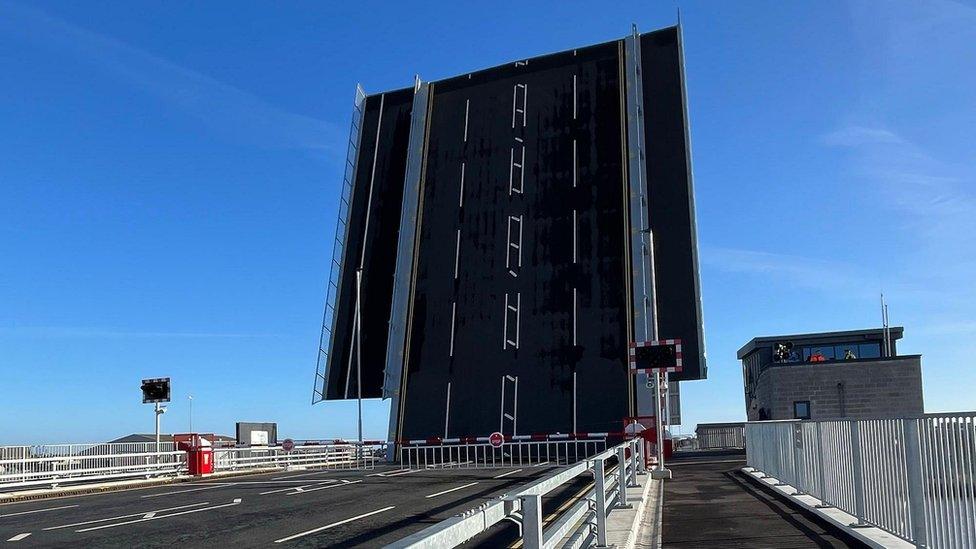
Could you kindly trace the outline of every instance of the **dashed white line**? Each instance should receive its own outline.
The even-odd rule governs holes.
[[[539,467],[544,466],[550,463],[549,461],[544,461],[533,465],[533,467]]]
[[[137,513],[126,515],[93,520],[56,526],[44,528],[44,531],[54,530],[104,522],[141,516],[145,519],[145,515],[159,513],[203,506],[211,504],[209,502],[202,502],[193,504],[150,511],[145,511]]]
[[[274,543],[281,543],[319,532],[338,526],[364,518],[394,509],[396,506],[390,506],[366,513],[327,525],[290,536],[276,540]]]
[[[491,478],[496,479],[497,479],[505,477],[522,471],[524,469],[516,469],[514,470],[500,474]]]
[[[24,533],[18,534],[12,537],[7,540],[9,542],[16,542],[22,540],[31,535],[30,531],[29,533]]]
[[[398,473],[408,471],[410,471],[410,469],[397,469],[399,470],[386,471],[367,475],[368,477],[379,476],[386,476],[392,473]]]
[[[80,533],[109,528],[148,521],[156,520],[205,511],[209,511],[238,505],[242,502],[242,498],[236,498],[231,503],[195,509],[173,513],[162,516],[156,516],[149,518],[142,518],[134,520],[111,524],[76,530],[76,532]]]
[[[141,496],[141,498],[151,498],[164,496],[178,494],[193,492],[230,486],[234,484],[228,483],[223,484],[215,485],[209,485],[199,488],[165,492]]]
[[[24,515],[29,514],[45,512],[58,510],[78,507],[78,505],[67,505],[58,507],[41,509],[5,514],[0,515],[0,519],[1,518]]]
[[[456,491],[478,484],[478,482],[473,482],[467,484],[446,490],[425,496],[425,498],[431,498],[435,497]]]

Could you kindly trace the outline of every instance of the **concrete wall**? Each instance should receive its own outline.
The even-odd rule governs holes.
[[[794,401],[810,401],[811,419],[896,417],[916,415],[924,413],[920,356],[905,356],[892,359],[812,364],[800,364],[769,368],[760,375],[756,388],[756,399],[748,411],[749,421],[759,420],[759,408],[764,408],[770,412],[769,420],[794,419]]]

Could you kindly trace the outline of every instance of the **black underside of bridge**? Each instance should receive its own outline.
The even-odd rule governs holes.
[[[739,470],[746,465],[743,452],[701,452],[679,453],[669,464],[673,472],[673,479],[665,482],[663,511],[662,542],[665,548],[741,548],[866,547],[827,523],[791,504],[773,492],[755,483]]]
[[[395,274],[407,306],[402,377],[399,390],[397,439],[409,439],[443,435],[454,436],[486,435],[498,429],[502,411],[518,416],[518,433],[573,431],[574,375],[578,432],[618,431],[636,406],[627,360],[628,345],[635,335],[631,246],[630,188],[628,131],[625,40],[617,40],[490,68],[430,83],[420,171],[416,242],[410,272],[395,272],[397,256],[411,251],[397,249],[410,131],[414,96],[413,88],[369,96],[365,103],[335,315],[325,393],[327,400],[357,397],[354,348],[355,271],[362,270],[362,396],[380,397],[391,328],[391,310]],[[647,201],[645,214],[653,235],[659,336],[682,339],[684,371],[672,375],[672,380],[705,378],[693,198],[686,127],[680,33],[675,27],[640,35]],[[503,405],[501,383],[504,375],[518,377],[517,415],[512,384]]]

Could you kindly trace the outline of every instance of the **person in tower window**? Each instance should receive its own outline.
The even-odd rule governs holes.
[[[809,362],[825,362],[826,358],[820,349],[817,349],[810,357]]]

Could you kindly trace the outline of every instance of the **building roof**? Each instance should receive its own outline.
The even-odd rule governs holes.
[[[837,340],[850,339],[879,340],[883,338],[883,328],[829,332],[769,336],[755,337],[737,351],[737,358],[741,359],[748,355],[758,348],[767,346],[766,343],[772,344],[790,340],[795,344],[802,344],[806,342],[815,343],[827,343],[822,340],[839,339]],[[904,327],[889,327],[890,336],[893,341],[903,338]]]

